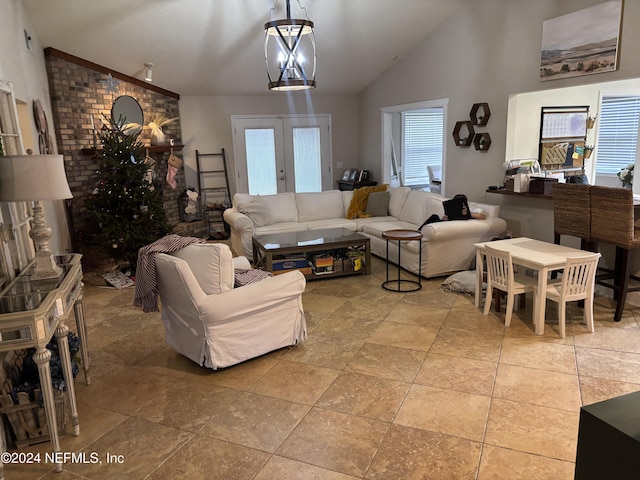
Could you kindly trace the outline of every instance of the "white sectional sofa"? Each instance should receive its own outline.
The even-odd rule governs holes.
[[[433,193],[401,187],[389,187],[388,215],[351,219],[345,218],[354,192],[334,190],[316,193],[284,193],[260,196],[236,193],[233,199],[232,207],[224,212],[224,219],[230,225],[232,249],[238,254],[252,258],[252,236],[261,234],[336,228],[340,227],[361,233],[371,239],[371,252],[383,259],[386,255],[386,241],[382,237],[383,231],[395,229],[416,229],[434,213],[441,217],[444,213],[442,202],[445,198]],[[469,269],[475,254],[474,243],[488,241],[506,232],[506,221],[498,217],[499,206],[480,203],[468,202],[473,212],[483,212],[487,219],[479,220],[474,219],[432,223],[422,227],[423,239],[419,246],[417,241],[403,242],[401,246],[401,266],[414,273],[418,272],[419,248],[422,248],[422,276],[429,278]],[[396,241],[389,248],[390,261],[397,263],[398,250]]]

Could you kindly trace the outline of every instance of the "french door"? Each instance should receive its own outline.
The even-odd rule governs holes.
[[[238,192],[267,195],[283,192],[315,192],[331,189],[333,181],[331,154],[330,115],[296,115],[275,117],[259,116],[232,116],[236,186]]]

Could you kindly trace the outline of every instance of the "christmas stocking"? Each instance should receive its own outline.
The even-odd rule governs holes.
[[[182,164],[182,159],[181,159],[173,154],[172,150],[168,160],[168,167],[166,179],[167,183],[174,189],[177,188],[177,182],[175,178],[178,171]]]
[[[177,182],[175,178],[178,172],[178,168],[170,164],[169,163],[166,178],[167,183],[171,186],[172,190],[177,188]]]

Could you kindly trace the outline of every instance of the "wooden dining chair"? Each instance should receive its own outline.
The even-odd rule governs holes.
[[[561,280],[548,284],[546,291],[546,298],[558,303],[559,334],[561,338],[565,338],[565,332],[566,306],[567,302],[584,300],[584,320],[590,332],[594,332],[593,307],[594,301],[595,277],[598,263],[600,256],[600,252],[585,256],[568,258],[563,271]]]
[[[536,283],[534,279],[519,272],[514,272],[514,268],[510,252],[499,250],[485,245],[485,252],[487,264],[487,286],[483,314],[488,315],[490,309],[494,288],[506,292],[507,298],[507,304],[505,312],[505,326],[509,326],[511,321],[516,295],[523,294],[527,292],[535,292],[535,287]]]

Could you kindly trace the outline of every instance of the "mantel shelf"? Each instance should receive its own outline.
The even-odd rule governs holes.
[[[146,152],[151,153],[161,153],[170,152],[171,150],[178,151],[183,149],[184,145],[180,144],[175,145],[147,146],[144,147]],[[89,156],[94,156],[101,152],[101,149],[87,148],[81,149],[82,154]]]

